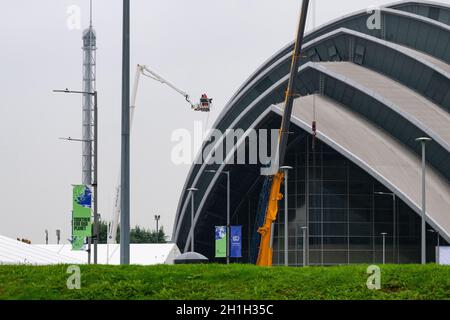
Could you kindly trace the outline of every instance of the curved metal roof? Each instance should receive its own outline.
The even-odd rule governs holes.
[[[418,160],[418,146],[406,141],[408,134],[426,133],[436,140],[431,149],[432,153],[427,161],[444,173],[450,170],[448,162],[450,143],[450,65],[450,35],[450,26],[424,14],[406,12],[405,4],[437,7],[433,2],[409,1],[389,5],[381,9],[385,31],[367,29],[365,22],[370,13],[361,11],[336,20],[318,28],[306,36],[304,48],[307,57],[302,59],[300,93],[306,95],[317,92],[318,74],[325,74],[339,81],[333,91],[341,92],[341,99],[334,93],[324,104],[334,105],[330,110],[352,109],[352,113],[359,122],[377,129],[388,137],[383,146],[389,145],[405,152],[405,160],[411,168],[416,164],[412,159]],[[273,56],[244,83],[225,107],[214,126],[220,130],[231,128],[252,128],[268,115],[269,110],[276,112],[270,105],[282,102],[291,58],[292,45],[288,45]],[[196,222],[201,216],[203,206],[220,174],[204,175],[205,163],[192,165],[185,187],[195,186],[201,190],[196,195]],[[393,135],[388,127],[381,126],[373,119],[363,116],[363,109],[370,107],[379,109],[381,105],[394,112],[386,115],[402,122],[402,128],[411,128]],[[180,198],[173,234],[175,242],[184,231],[186,223],[185,214],[189,204],[188,194],[184,191]],[[417,208],[415,194],[404,185],[383,179],[383,175],[373,175],[403,197],[413,210]],[[381,103],[377,107],[371,102],[363,108],[354,108],[358,101],[350,101],[343,91],[347,91],[345,84],[349,88],[361,91],[363,96],[371,97]],[[430,222],[448,236],[450,232],[450,227],[439,208],[430,208]],[[436,186],[440,186],[444,193],[435,192],[437,202],[441,197],[446,204],[450,198],[448,191],[449,180],[436,171]],[[220,138],[215,144],[215,148],[221,146]],[[213,168],[222,171],[225,165]],[[349,155],[356,150],[349,150],[348,157],[353,160]],[[447,10],[447,6],[442,6],[442,10]],[[298,101],[307,101],[306,97]]]
[[[417,126],[446,149],[450,153],[450,114],[412,90],[382,74],[349,62],[323,62],[321,63],[310,63],[308,66],[339,79],[372,96],[379,100],[385,105],[389,107]]]
[[[392,4],[387,7],[394,9],[400,10],[412,13],[445,23],[450,25],[450,5],[433,1],[400,1],[399,3]]]

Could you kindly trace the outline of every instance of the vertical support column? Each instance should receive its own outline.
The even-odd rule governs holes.
[[[194,233],[194,212],[195,214],[194,205],[195,204],[194,197],[194,193],[195,192],[191,191],[191,252],[195,252],[195,248]]]
[[[350,166],[349,161],[346,161],[346,188],[347,196],[346,194],[347,200],[347,264],[350,265],[350,235],[351,237],[350,230]]]
[[[285,184],[284,188],[285,192],[285,197],[284,201],[285,205],[285,212],[284,221],[285,219],[284,228],[284,235],[285,239],[284,244],[285,248],[284,249],[284,254],[285,266],[289,266],[288,255],[288,247],[289,243],[288,234],[288,169],[286,169],[285,172]]]
[[[88,265],[92,264],[91,263],[91,238],[89,237],[87,238],[88,242],[88,251],[87,249],[88,257]]]
[[[228,171],[226,172],[227,178],[227,244],[226,248],[227,252],[226,257],[226,263],[229,264],[230,262],[230,238],[231,234],[230,223],[230,190],[230,171]]]
[[[421,262],[422,264],[426,264],[426,222],[425,218],[426,214],[426,146],[425,142],[422,142],[422,205],[421,228]]]
[[[288,255],[289,244],[288,229],[288,198],[289,194],[288,189],[288,178],[289,170],[292,170],[293,168],[289,166],[284,166],[280,168],[280,169],[284,171],[284,205],[285,203],[284,210],[285,211],[284,218],[284,262],[285,266],[289,266]]]
[[[195,252],[195,246],[194,248],[195,243],[194,238],[194,225],[195,207],[194,209],[195,204],[194,193],[199,190],[198,189],[193,187],[186,190],[189,191],[191,196],[191,225],[190,229],[189,236],[191,240],[190,244],[191,252]]]
[[[309,154],[310,156],[309,150],[310,144],[309,139],[306,139],[306,192],[305,207],[306,211],[305,216],[305,222],[306,226],[309,226],[309,212],[310,208],[309,199],[310,191],[309,193],[310,187],[310,182],[309,161]],[[305,253],[303,257],[307,259],[308,257]],[[303,263],[305,266],[307,261],[303,261]]]
[[[372,237],[371,235],[372,241],[372,263],[376,263],[376,245],[375,226],[375,186],[373,181],[372,184],[372,205],[371,209],[372,215]]]
[[[324,174],[323,165],[324,161],[323,160],[323,152],[321,147],[320,150],[320,160],[321,158],[320,165],[320,184],[321,204],[321,265],[324,265],[324,219],[324,187],[323,178]],[[317,166],[316,161],[316,154],[314,157],[314,167],[316,167]],[[313,152],[317,152],[317,148],[316,150]]]
[[[308,228],[306,227],[302,227],[303,233],[303,267],[306,267],[308,265],[307,262],[307,236]]]
[[[440,232],[438,231],[436,231],[437,235],[437,245],[436,260],[436,264],[440,265]]]
[[[298,266],[298,225],[296,222],[295,227],[295,255],[296,257],[295,266]]]
[[[422,151],[422,204],[421,227],[421,263],[426,265],[426,144],[432,140],[426,137],[422,137],[415,140],[421,143]]]
[[[354,59],[355,53],[355,41],[354,37],[351,36],[349,39],[349,61],[353,63],[356,60]]]
[[[398,203],[400,202],[396,201],[395,206],[396,211],[397,231],[397,263],[400,263],[400,208]]]
[[[130,262],[130,191],[130,56],[130,0],[123,0],[123,41],[122,64],[122,122],[121,145],[121,205],[120,228],[120,261],[121,265],[128,265]]]
[[[247,211],[248,217],[248,221],[247,232],[248,238],[247,242],[248,254],[248,261],[251,262],[251,230],[252,232],[251,223],[251,219],[250,215],[251,211],[251,200],[249,194],[248,197],[248,208],[247,206],[248,212]]]
[[[393,236],[393,262],[397,261],[397,263],[398,263],[397,248],[397,231],[398,225],[397,227],[396,208],[396,195],[393,193]]]
[[[94,93],[94,150],[94,158],[93,179],[93,183],[92,183],[94,191],[94,264],[98,264],[98,247],[99,227],[98,204],[98,94],[96,90]]]

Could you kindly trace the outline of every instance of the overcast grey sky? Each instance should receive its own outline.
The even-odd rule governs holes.
[[[50,229],[50,242],[55,243],[55,229],[62,229],[62,239],[70,238],[71,200],[71,184],[79,184],[81,180],[81,145],[62,141],[57,137],[81,137],[81,97],[53,94],[52,89],[61,88],[81,89],[81,30],[69,30],[66,25],[68,7],[76,4],[82,8],[82,28],[88,25],[88,0],[16,0],[3,3],[0,24],[0,93],[0,162],[0,235],[28,238],[35,243],[44,243],[44,229]],[[132,66],[138,63],[145,64],[196,97],[206,91],[215,101],[209,121],[209,127],[235,91],[258,66],[294,38],[300,4],[298,0],[132,0]],[[173,144],[170,139],[172,131],[181,127],[192,131],[194,120],[206,121],[207,115],[192,112],[182,98],[162,85],[144,78],[139,92],[132,137],[131,180],[131,224],[154,228],[153,214],[161,214],[161,223],[171,235],[177,202],[190,166],[172,164],[170,156]],[[110,219],[113,205],[114,188],[117,183],[120,153],[121,49],[121,28],[122,0],[94,0],[94,22],[98,38],[97,88],[99,92],[99,209],[103,219]],[[316,0],[316,25],[373,5],[381,5],[391,2],[378,0]]]

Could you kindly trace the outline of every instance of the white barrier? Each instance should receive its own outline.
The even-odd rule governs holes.
[[[439,254],[439,264],[442,265],[450,265],[450,247],[439,247],[435,249],[437,249]]]

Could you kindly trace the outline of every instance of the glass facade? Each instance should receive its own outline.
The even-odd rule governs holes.
[[[311,265],[333,265],[383,262],[383,242],[386,263],[420,263],[420,217],[381,184],[363,170],[324,144],[316,141],[313,149],[310,137],[297,144],[289,151],[287,164],[293,167],[288,178],[288,221],[289,265],[296,266],[303,265],[304,250],[306,250],[306,264]],[[274,226],[273,253],[273,265],[284,265],[284,201],[281,201],[278,219]],[[434,241],[431,239],[428,243],[429,260],[433,260]]]

